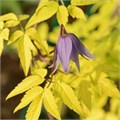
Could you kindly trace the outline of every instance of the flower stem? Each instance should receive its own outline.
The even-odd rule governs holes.
[[[64,5],[65,5],[63,0],[60,0],[61,4]]]

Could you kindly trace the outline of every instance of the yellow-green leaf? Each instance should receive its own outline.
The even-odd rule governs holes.
[[[45,77],[47,73],[47,70],[43,68],[32,68],[32,69],[31,73],[35,75],[35,74],[41,76],[41,77]]]
[[[43,78],[37,75],[32,75],[22,80],[22,82],[17,85],[8,95],[6,99],[8,99],[12,97],[22,93],[29,89],[42,83],[44,80]]]
[[[40,41],[40,38],[36,29],[32,27],[28,29],[24,32],[29,35],[31,39],[35,40]]]
[[[78,93],[79,97],[90,110],[91,108],[91,104],[92,100],[91,102],[92,96],[92,95],[90,91],[90,86],[91,86],[89,81],[85,80],[84,80],[80,82],[79,87],[79,92]]]
[[[7,44],[9,45],[10,44],[14,42],[18,39],[24,34],[21,30],[18,30],[14,32],[11,36]]]
[[[23,14],[25,15],[20,15],[18,16],[18,20],[22,21],[28,19],[29,17],[29,15],[27,15]]]
[[[93,4],[99,1],[100,0],[71,0],[71,4],[74,5],[79,5],[77,6],[82,5],[88,5]]]
[[[84,113],[82,112],[82,108],[79,101],[78,100],[78,99],[73,90],[70,86],[64,83],[59,83],[56,88],[58,91],[60,95],[62,100],[63,100],[63,103],[67,105],[70,109],[74,110],[74,111],[82,116],[84,116]]]
[[[26,92],[19,105],[15,108],[14,112],[15,112],[21,109],[27,105],[32,101],[39,95],[41,94],[43,90],[42,87],[37,86],[30,89],[30,90]]]
[[[37,97],[33,100],[28,109],[27,112],[26,117],[25,115],[26,120],[38,120],[41,112],[42,104],[42,95],[41,95]]]
[[[0,21],[0,29],[3,29],[4,25],[4,22],[2,21]]]
[[[5,28],[1,31],[1,35],[4,40],[8,40],[9,36],[9,29],[7,28]]]
[[[17,20],[17,16],[13,13],[10,13],[6,14],[0,16],[0,21],[15,20]]]
[[[36,29],[32,28],[27,29],[25,33],[29,35],[31,39],[34,41],[34,44],[37,46],[37,48],[41,50],[42,53],[42,50],[44,50],[45,52],[48,53],[48,44],[47,44],[47,41],[44,40],[41,40],[40,36],[39,36],[38,32],[36,31]],[[41,49],[43,49],[41,50]]]
[[[0,36],[0,57],[1,55],[4,47],[4,43],[2,42],[4,42],[2,36]]]
[[[48,35],[49,27],[47,23],[44,22],[40,24],[37,28],[38,34],[41,40],[45,40],[46,42]],[[43,33],[44,33],[44,34],[43,35]]]
[[[62,119],[60,118],[60,114],[56,103],[53,95],[49,88],[48,88],[46,89],[45,89],[43,98],[43,102],[45,107],[48,112],[58,120]]]
[[[102,91],[102,93],[103,93],[111,97],[120,97],[120,93],[116,86],[114,86],[116,85],[112,83],[110,79],[106,78],[101,78],[103,79],[99,79],[98,84],[99,86]]]
[[[81,8],[79,8],[73,5],[69,5],[68,8],[69,13],[73,18],[77,18],[81,19],[86,20],[85,14],[84,13]]]
[[[66,25],[66,24],[68,21],[68,12],[66,7],[62,5],[60,6],[59,7],[59,8],[57,12],[57,19],[59,24],[62,25],[60,24]]]
[[[14,20],[10,20],[6,22],[5,22],[4,26],[7,27],[12,27],[17,26],[20,22],[21,21]]]
[[[48,19],[54,15],[57,11],[58,7],[58,3],[53,1],[48,1],[50,2],[46,2],[42,7],[38,8],[37,9],[37,10],[28,22],[26,26],[26,28],[27,28],[33,25]]]
[[[30,49],[29,42],[31,42],[28,36],[26,35],[24,35],[19,38],[18,47],[18,53],[20,60],[20,62],[22,66],[23,70],[26,76],[28,73],[31,62],[32,57]]]

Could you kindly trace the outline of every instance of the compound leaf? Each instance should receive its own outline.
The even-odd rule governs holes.
[[[44,93],[43,102],[45,107],[49,113],[57,119],[60,120],[61,119],[60,116],[57,105],[55,101],[54,97],[51,91],[49,90],[51,89],[46,88],[48,89],[45,89]]]
[[[43,89],[41,87],[37,86],[30,89],[30,90],[26,92],[19,105],[15,108],[14,112],[15,112],[21,109],[27,105],[32,101],[39,95],[42,93]]]
[[[102,93],[103,93],[111,97],[120,97],[120,93],[116,86],[114,86],[116,85],[112,83],[110,79],[106,78],[101,78],[103,79],[99,79],[98,84],[99,86],[102,91]]]
[[[42,7],[41,6],[37,6],[41,8],[38,8],[37,9],[35,13],[28,22],[26,26],[26,28],[27,28],[33,25],[48,19],[54,15],[57,11],[58,7],[58,3],[53,1],[48,1],[50,2],[45,2],[44,6],[43,4]]]
[[[82,112],[82,108],[79,101],[78,100],[78,99],[73,90],[70,86],[64,83],[59,83],[57,88],[62,100],[63,100],[63,103],[67,105],[70,109],[74,110],[74,111],[82,116],[84,116],[84,113]]]
[[[10,44],[14,42],[18,39],[24,34],[21,30],[18,30],[14,32],[11,36],[7,44],[9,45]]]
[[[24,79],[23,80],[23,81],[16,86],[9,94],[6,99],[8,99],[12,97],[22,93],[29,89],[42,83],[44,80],[43,78],[37,75],[32,75]]]
[[[42,95],[40,95],[34,99],[30,105],[27,111],[26,117],[25,115],[26,120],[38,120],[41,112],[42,104]]]

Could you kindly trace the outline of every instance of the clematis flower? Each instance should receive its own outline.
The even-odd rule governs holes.
[[[79,54],[86,58],[86,57],[90,59],[94,59],[95,58],[87,49],[77,37],[76,35],[75,37],[75,35],[71,33],[67,33],[63,25],[61,25],[60,35],[58,39],[58,41],[55,48],[54,53],[54,58],[52,66],[54,69],[53,74],[56,71],[60,63],[61,63],[63,68],[64,72],[68,72],[69,71],[69,67],[70,59],[74,62],[75,62],[76,65],[78,69],[79,72],[80,70],[80,68],[78,56]]]

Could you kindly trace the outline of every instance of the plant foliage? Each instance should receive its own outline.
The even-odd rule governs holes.
[[[13,46],[18,51],[18,55],[20,59],[20,63],[26,77],[10,92],[6,99],[8,99],[21,93],[25,93],[19,104],[14,111],[15,112],[29,105],[26,115],[26,120],[35,120],[39,119],[42,107],[42,103],[43,104],[47,112],[55,118],[59,120],[63,118],[59,115],[61,114],[62,106],[65,105],[79,115],[81,119],[83,118],[87,120],[107,120],[118,120],[118,110],[120,95],[120,93],[115,83],[118,83],[119,76],[118,73],[119,63],[118,54],[120,49],[120,45],[118,39],[119,35],[118,26],[119,23],[118,8],[119,7],[118,0],[108,0],[104,1],[94,0],[71,0],[69,6],[61,5],[59,1],[41,0],[34,13],[30,18],[29,15],[20,15],[18,16],[13,13],[8,13],[0,16],[0,54],[2,54],[3,49],[7,46]],[[84,39],[84,44],[88,47],[91,52],[95,54],[96,58],[95,60],[85,60],[79,56],[81,69],[79,74],[76,68],[74,63],[71,61],[69,73],[65,74],[61,69],[61,65],[55,74],[51,74],[49,66],[53,58],[53,53],[54,47],[49,45],[48,41],[56,44],[59,34],[59,26],[55,27],[52,31],[49,32],[49,27],[46,21],[47,20],[55,15],[59,24],[59,25],[64,24],[68,32],[73,33],[80,37]],[[92,4],[90,11],[93,15],[87,16],[80,7],[83,6],[90,5]],[[102,108],[105,106],[108,99],[110,99],[110,110],[106,111]],[[69,16],[75,19],[73,23],[69,23]],[[27,20],[25,27],[22,26],[22,21]],[[10,31],[12,27],[14,30]],[[27,21],[28,17],[30,19]]]

